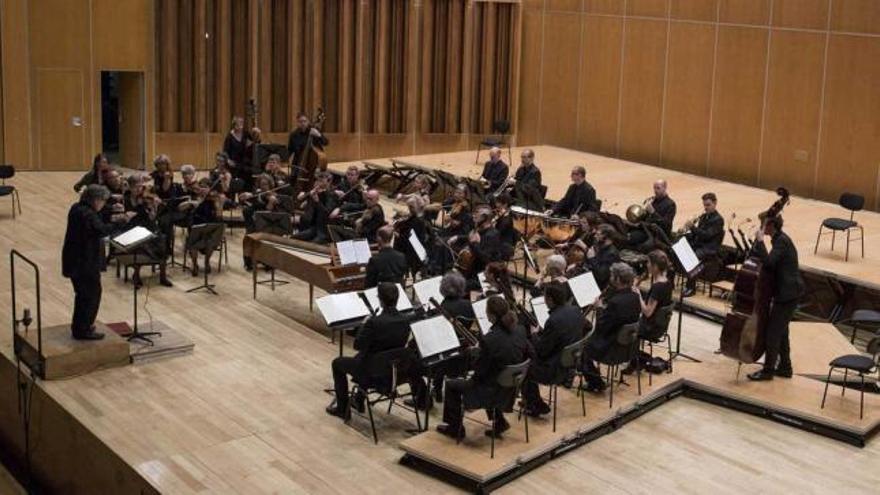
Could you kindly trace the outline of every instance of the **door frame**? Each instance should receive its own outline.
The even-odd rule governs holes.
[[[140,103],[142,111],[141,118],[141,132],[143,155],[143,170],[146,170],[147,166],[151,161],[148,157],[148,135],[147,122],[148,118],[147,97],[147,70],[135,70],[127,68],[100,67],[95,74],[97,98],[98,104],[94,110],[96,124],[94,128],[97,152],[103,152],[103,123],[101,117],[103,99],[101,83],[102,72],[133,73],[140,74],[140,86],[141,94]]]

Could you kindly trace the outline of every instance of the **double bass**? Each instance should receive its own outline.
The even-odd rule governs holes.
[[[736,277],[733,290],[734,294],[731,312],[726,315],[720,338],[721,353],[744,364],[754,363],[764,354],[766,346],[766,327],[770,309],[770,300],[772,292],[772,279],[761,274],[761,261],[750,252]],[[776,189],[779,199],[761,216],[765,219],[777,216],[789,201],[789,192],[783,186]]]
[[[311,190],[317,172],[326,170],[328,165],[327,157],[323,150],[319,147],[314,145],[314,137],[310,131],[305,147],[302,152],[296,165],[299,172],[297,183],[297,191],[302,191]],[[318,107],[312,127],[321,131],[326,117],[323,108]]]

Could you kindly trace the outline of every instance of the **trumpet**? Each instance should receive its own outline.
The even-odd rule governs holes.
[[[682,236],[686,235],[691,232],[696,225],[701,215],[695,215],[686,221],[684,225],[677,230],[676,233],[678,236]]]

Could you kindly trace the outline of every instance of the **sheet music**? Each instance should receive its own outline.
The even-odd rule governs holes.
[[[348,241],[338,242],[337,241],[336,246],[341,265],[348,265],[357,263],[357,254],[356,254],[353,241],[349,240]]]
[[[332,294],[317,299],[316,301],[318,308],[328,325],[357,318],[362,318],[370,315],[370,311],[359,296],[357,292],[344,292],[346,293]]]
[[[686,238],[682,236],[672,247],[679,261],[686,272],[689,273],[696,269],[700,262]]]
[[[420,354],[424,358],[425,358],[458,348],[460,344],[452,324],[442,316],[438,316],[429,319],[417,321],[410,324],[411,330]]]
[[[532,309],[540,327],[543,328],[546,322],[549,318],[549,309],[546,304],[545,298],[542,296],[538,297],[531,298]]]
[[[591,272],[588,272],[573,278],[569,279],[568,284],[579,306],[582,308],[592,304],[596,301],[601,294],[601,290],[598,286],[594,276]]]
[[[485,272],[480,272],[478,275],[478,279],[481,289],[481,293],[485,294],[489,285],[487,281],[486,282],[486,277]]]
[[[425,249],[421,242],[416,235],[414,230],[410,230],[409,239],[408,237],[409,242],[413,248],[418,257],[420,261],[425,262],[427,258],[427,254]]]
[[[444,298],[440,292],[440,284],[443,276],[438,276],[433,278],[428,279],[417,282],[413,285],[418,302],[426,307],[430,307],[430,298],[434,298],[441,304]]]
[[[141,226],[137,226],[111,239],[112,242],[123,248],[128,248],[136,245],[154,236],[154,234],[149,230]]]
[[[366,265],[369,261],[372,255],[370,248],[369,242],[365,239],[357,239],[352,241],[353,243],[354,249],[356,256],[357,263],[360,264]]]
[[[398,311],[405,311],[413,308],[412,304],[400,284],[396,284],[398,291],[398,299],[396,307],[397,307]],[[381,309],[381,305],[379,301],[377,288],[375,287],[364,290],[363,293],[366,298],[369,305],[377,312]]]
[[[488,298],[486,298],[473,302],[472,305],[479,327],[483,335],[488,333],[492,325],[487,316],[486,310]]]

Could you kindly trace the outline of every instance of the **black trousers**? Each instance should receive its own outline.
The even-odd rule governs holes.
[[[335,394],[337,402],[337,407],[341,410],[348,408],[349,392],[348,375],[353,375],[361,362],[353,357],[340,356],[334,359],[331,365],[333,377]]]
[[[768,371],[773,371],[776,367],[778,359],[779,369],[791,369],[790,347],[789,334],[789,324],[797,307],[797,300],[781,303],[773,302],[771,307],[766,329],[766,345],[764,369]]]
[[[99,309],[101,300],[102,292],[100,273],[96,272],[97,273],[81,275],[71,278],[72,283],[75,295],[74,302],[74,308],[71,327],[72,334],[75,338],[89,333],[96,319]]]
[[[530,366],[527,378],[524,383],[522,392],[525,403],[529,408],[547,406],[540,394],[539,384],[550,384],[556,381],[557,377],[555,367],[536,361],[534,366]]]
[[[463,407],[464,395],[475,386],[473,380],[460,378],[458,379],[447,379],[444,401],[443,416],[443,422],[454,429],[462,426],[463,422]],[[503,412],[500,408],[495,408],[491,409],[486,409],[487,418],[491,421],[495,421],[496,428],[502,429],[506,422]]]

